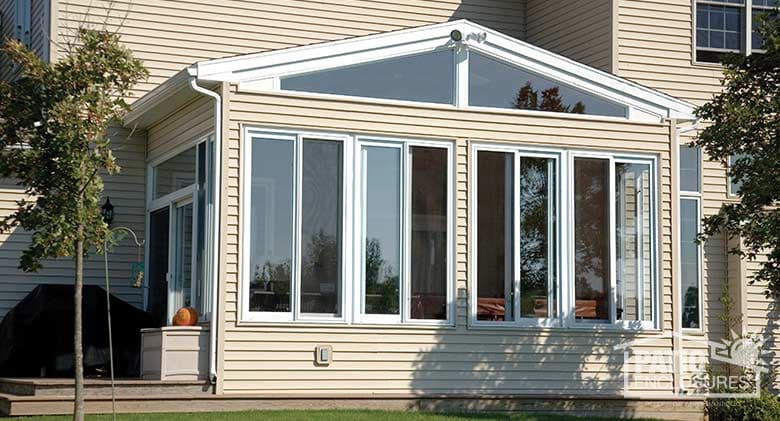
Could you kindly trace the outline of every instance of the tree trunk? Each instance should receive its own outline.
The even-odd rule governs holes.
[[[83,365],[82,324],[82,300],[83,278],[83,266],[84,252],[83,254],[84,241],[83,237],[84,229],[82,225],[77,226],[77,237],[75,255],[75,277],[74,300],[74,368],[75,372],[74,408],[73,417],[74,421],[84,421],[84,378]]]

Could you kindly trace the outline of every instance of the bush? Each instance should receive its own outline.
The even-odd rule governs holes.
[[[708,400],[707,405],[707,411],[710,421],[757,421],[780,420],[780,399],[768,391],[762,391],[760,398],[718,399]]]

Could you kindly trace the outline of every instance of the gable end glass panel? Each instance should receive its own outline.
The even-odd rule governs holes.
[[[627,107],[584,92],[511,65],[471,51],[469,55],[469,105],[473,106],[529,110],[623,117],[627,117]]]
[[[281,90],[353,96],[360,97],[446,104],[454,104],[454,63],[452,50],[443,50],[433,52],[333,69],[302,75],[283,77],[281,81]]]

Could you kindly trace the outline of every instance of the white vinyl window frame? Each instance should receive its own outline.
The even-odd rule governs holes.
[[[473,172],[469,182],[470,214],[469,212],[471,246],[469,256],[470,267],[469,302],[469,324],[474,327],[507,328],[530,327],[561,327],[561,307],[563,290],[561,281],[563,270],[560,245],[564,244],[563,232],[561,228],[563,189],[555,187],[554,192],[555,213],[551,215],[548,208],[548,227],[554,231],[554,240],[558,250],[549,250],[552,245],[548,240],[548,250],[554,253],[555,263],[549,276],[555,276],[555,281],[548,279],[548,314],[556,314],[556,317],[538,318],[520,317],[521,284],[520,249],[520,197],[518,193],[520,188],[520,158],[541,158],[552,159],[555,172],[551,185],[560,186],[563,157],[564,152],[549,149],[476,142],[472,144],[470,166]],[[478,293],[478,274],[477,269],[478,249],[476,242],[479,227],[477,222],[478,208],[477,160],[479,152],[495,152],[513,154],[513,201],[512,205],[513,231],[511,236],[513,269],[512,278],[513,316],[511,321],[485,321],[477,319]]]
[[[455,316],[454,277],[455,265],[454,242],[455,231],[454,226],[454,149],[452,141],[443,141],[373,136],[356,136],[356,156],[355,167],[357,179],[355,183],[359,187],[356,192],[355,211],[357,226],[355,232],[355,249],[359,256],[355,261],[355,288],[353,318],[354,323],[373,324],[390,324],[444,326],[453,326]],[[446,253],[447,259],[446,272],[446,312],[447,316],[446,320],[414,319],[411,315],[411,234],[412,227],[411,202],[411,188],[412,178],[411,151],[413,147],[424,147],[441,149],[447,151],[447,236]],[[399,278],[399,299],[400,315],[378,315],[365,313],[365,233],[366,229],[365,206],[366,164],[363,158],[364,147],[379,147],[394,148],[401,151],[401,221],[400,240],[401,248]]]
[[[190,202],[193,206],[192,256],[191,293],[191,306],[208,310],[199,315],[199,319],[204,322],[208,322],[211,318],[210,287],[210,279],[208,275],[203,276],[203,285],[194,285],[198,278],[197,269],[197,240],[199,233],[197,218],[198,212],[206,212],[204,231],[209,232],[211,214],[208,209],[210,205],[206,200],[206,209],[200,209],[198,198],[198,174],[197,170],[199,150],[198,146],[202,143],[206,143],[206,158],[204,172],[210,168],[210,157],[208,151],[208,145],[212,142],[213,132],[181,144],[147,162],[146,169],[146,197],[145,228],[146,238],[150,238],[151,223],[150,218],[151,213],[167,208],[169,212],[168,280],[169,284],[168,309],[168,320],[170,321],[176,308],[172,307],[176,302],[171,291],[171,281],[170,276],[174,276],[173,247],[175,212],[177,208]],[[195,178],[193,183],[155,199],[156,170],[158,166],[191,148],[195,148],[196,152],[195,163]],[[144,241],[144,271],[149,270],[150,241]],[[149,286],[144,284],[144,308],[148,308],[149,298]],[[202,302],[198,303],[193,287],[197,287],[203,290],[201,297]],[[206,178],[206,190],[212,177],[207,173]],[[205,246],[207,250],[211,247],[205,238]],[[147,277],[144,282],[149,282]]]
[[[660,246],[658,220],[660,211],[658,159],[655,155],[629,154],[589,151],[573,151],[569,154],[569,175],[567,193],[569,234],[568,251],[570,258],[568,262],[569,280],[566,286],[569,290],[567,306],[570,312],[564,325],[588,328],[612,328],[632,330],[657,330],[660,317],[659,311],[660,263]],[[609,161],[609,224],[610,264],[609,297],[609,320],[579,320],[575,319],[576,294],[574,280],[575,265],[574,218],[576,211],[574,207],[574,161],[578,158],[602,159]],[[621,163],[646,165],[650,166],[650,220],[651,276],[652,306],[651,310],[652,320],[617,320],[617,313],[617,217],[616,194],[616,165]]]
[[[455,313],[455,243],[454,146],[453,141],[386,137],[334,132],[320,132],[291,129],[274,129],[252,126],[242,126],[241,183],[240,188],[241,230],[240,251],[241,259],[240,292],[240,323],[281,324],[336,324],[454,327]],[[411,282],[401,281],[400,316],[378,316],[366,317],[363,313],[363,252],[362,239],[364,226],[362,190],[362,161],[360,157],[363,145],[395,147],[402,149],[402,166],[405,172],[402,181],[403,198],[402,221],[410,221],[404,227],[401,240],[403,272],[399,273],[401,279],[409,279],[411,213],[410,198],[411,167],[407,164],[410,148],[417,146],[441,148],[447,151],[447,280],[447,320],[424,320],[411,318],[409,302]],[[291,294],[295,294],[290,313],[249,311],[251,218],[251,146],[253,138],[296,141],[295,178],[295,228]],[[296,280],[300,257],[300,210],[297,204],[300,200],[301,155],[302,139],[342,141],[343,147],[343,216],[341,312],[340,317],[300,313],[300,282]]]
[[[741,53],[747,55],[751,55],[754,51],[763,53],[763,50],[752,48],[753,20],[753,12],[757,10],[764,12],[772,10],[772,7],[758,5],[754,5],[752,0],[743,0],[743,4],[731,3],[720,0],[692,0],[692,60],[694,64],[708,66],[722,66],[717,62],[702,61],[698,59],[697,50],[720,53]],[[697,21],[698,3],[710,5],[731,7],[740,9],[744,15],[742,24],[744,33],[740,34],[740,46],[739,50],[723,48],[718,48],[698,47],[697,40],[697,32],[698,26]]]
[[[704,317],[703,302],[704,304],[703,279],[703,255],[704,253],[702,244],[697,244],[697,249],[696,253],[697,259],[697,280],[696,278],[698,296],[697,301],[699,326],[695,328],[686,327],[682,326],[683,333],[696,334],[702,334],[705,332],[704,327],[706,321]],[[682,201],[696,201],[696,233],[701,232],[702,224],[702,200],[701,196],[685,194],[681,194],[679,199],[680,201],[680,210],[678,213],[678,226],[682,227]],[[682,275],[682,259],[681,247],[684,240],[680,238],[680,247],[678,247],[676,268],[678,274]],[[684,312],[685,300],[685,292],[680,287],[679,307],[681,316]]]
[[[702,163],[703,153],[701,148],[695,147],[697,154],[697,190],[680,190],[678,199],[680,203],[678,204],[677,221],[678,227],[682,227],[682,216],[681,209],[683,200],[692,200],[696,202],[697,218],[697,232],[701,232],[702,205],[703,169]],[[704,324],[705,322],[703,310],[704,295],[703,292],[703,247],[697,244],[697,275],[698,301],[699,327],[695,328],[681,327],[685,333],[703,333]],[[680,244],[677,249],[676,263],[677,273],[682,274],[681,267],[681,252],[682,238],[679,238]],[[683,314],[685,302],[684,291],[680,290],[679,307],[680,314]],[[681,173],[680,169],[681,165],[677,164],[677,179],[681,181]],[[680,149],[690,146],[684,143],[680,143]],[[677,155],[681,158],[681,153]]]
[[[347,240],[350,236],[348,209],[352,194],[352,183],[347,164],[352,158],[352,148],[348,136],[342,134],[319,132],[262,130],[253,130],[247,127],[242,145],[241,221],[242,247],[241,251],[242,261],[242,292],[241,297],[242,319],[246,321],[280,322],[347,323],[348,271],[351,266],[352,254]],[[290,312],[249,311],[250,282],[248,277],[251,272],[251,252],[250,248],[252,220],[251,215],[252,191],[251,185],[252,175],[252,150],[255,139],[259,142],[266,140],[279,140],[293,143],[293,226],[290,292]],[[341,250],[341,272],[339,301],[340,307],[339,314],[303,313],[301,309],[302,214],[303,176],[303,147],[306,140],[338,142],[342,145],[341,189],[342,193]]]

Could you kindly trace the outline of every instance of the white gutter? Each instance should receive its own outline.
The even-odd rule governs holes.
[[[221,169],[221,142],[222,124],[221,120],[222,110],[222,99],[220,95],[197,84],[197,70],[190,67],[190,87],[195,91],[214,99],[214,146],[213,161],[214,175],[212,189],[212,198],[213,208],[212,217],[210,221],[212,237],[209,251],[208,268],[212,276],[212,302],[210,324],[209,382],[216,384],[217,375],[216,362],[217,329],[219,274],[220,217]],[[205,247],[209,247],[208,240]]]

